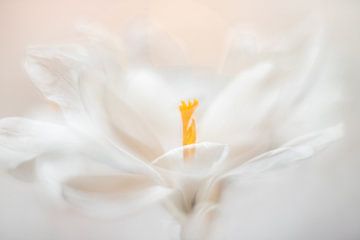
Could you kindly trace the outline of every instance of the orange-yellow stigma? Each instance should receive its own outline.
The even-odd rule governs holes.
[[[194,113],[199,104],[199,102],[196,98],[192,101],[188,100],[188,103],[184,102],[186,101],[181,101],[181,103],[179,107],[181,114],[183,130],[182,140],[183,146],[184,146],[197,143],[196,142],[197,137],[196,130],[196,122],[194,117],[193,116]],[[184,150],[184,159],[188,159],[194,155],[195,153],[195,148],[187,148],[185,149]]]

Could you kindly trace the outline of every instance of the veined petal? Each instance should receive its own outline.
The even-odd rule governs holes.
[[[88,129],[91,124],[90,120],[87,116],[87,112],[86,108],[83,104],[79,91],[79,79],[84,69],[88,68],[91,61],[91,57],[85,47],[73,44],[75,45],[45,46],[32,47],[28,49],[25,64],[25,68],[33,82],[48,99],[60,106],[68,123],[79,129]],[[89,84],[94,84],[93,82],[89,82]]]
[[[145,156],[150,159],[159,154],[159,148],[154,143],[158,141],[154,135],[148,130],[146,125],[133,124],[132,126],[128,124],[120,125],[127,122],[137,123],[141,123],[141,116],[137,115],[115,96],[114,92],[122,93],[121,89],[115,89],[116,83],[122,81],[118,79],[123,79],[120,64],[115,57],[109,54],[104,50],[95,48],[97,46],[75,45],[66,45],[62,46],[44,47],[30,48],[25,67],[34,82],[49,100],[53,101],[60,106],[64,113],[68,124],[72,126],[86,134],[104,135],[111,138],[115,135],[112,131],[112,127],[116,126],[118,130],[125,132],[122,137],[127,139],[134,139],[134,141],[117,141],[116,144],[123,146],[130,146],[141,149],[145,146],[154,146],[155,150],[151,149],[147,151],[152,153],[151,157]],[[142,132],[139,136],[128,134],[133,132],[136,133]],[[119,120],[119,116],[127,121],[113,122]],[[108,99],[112,101],[116,98],[116,102],[109,102]]]
[[[292,166],[303,160],[309,159],[332,143],[340,139],[343,135],[343,126],[340,124],[330,128],[302,136],[293,140],[279,148],[273,150],[262,154],[227,172],[214,177],[204,185],[198,195],[198,201],[208,201],[213,198],[217,198],[219,193],[219,188],[223,187],[224,182],[234,180],[234,179],[239,180],[246,179],[259,176],[263,173],[269,172]]]
[[[15,169],[24,162],[33,160],[40,161],[46,160],[50,162],[57,159],[68,159],[68,156],[76,156],[80,154],[84,158],[92,159],[109,167],[126,172],[137,172],[160,179],[158,173],[150,166],[142,161],[135,158],[120,149],[116,148],[100,138],[98,139],[92,139],[77,133],[73,130],[61,125],[19,118],[8,118],[0,120],[0,149],[4,153],[0,157],[2,163],[6,169]]]
[[[265,153],[245,163],[238,168],[231,171],[224,175],[227,177],[235,176],[244,177],[262,173],[262,172],[274,170],[289,166],[302,160],[307,159],[314,155],[329,145],[343,136],[343,128],[341,124],[321,131],[311,133],[293,140],[279,148]]]
[[[66,201],[89,214],[99,216],[116,216],[123,215],[155,202],[159,201],[168,196],[172,193],[172,190],[166,187],[159,185],[151,179],[143,175],[129,174],[112,174],[114,175],[80,176],[72,178],[65,182],[63,186],[63,195]]]

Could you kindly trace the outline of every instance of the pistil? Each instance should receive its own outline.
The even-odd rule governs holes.
[[[195,148],[189,147],[185,147],[188,145],[195,144],[197,139],[196,125],[196,121],[194,117],[194,113],[199,104],[199,102],[196,98],[192,101],[190,100],[186,103],[185,101],[181,101],[181,103],[179,107],[181,114],[183,131],[182,129],[182,143],[185,148],[184,149],[184,159],[187,160],[194,156],[195,152]]]

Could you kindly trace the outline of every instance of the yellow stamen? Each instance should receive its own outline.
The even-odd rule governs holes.
[[[186,101],[181,101],[181,103],[179,107],[181,114],[183,129],[183,142],[182,140],[183,146],[184,146],[197,143],[196,142],[197,137],[196,132],[196,123],[195,119],[193,115],[196,109],[199,104],[199,102],[196,98],[192,101],[188,100],[188,103],[184,102]],[[188,159],[193,156],[194,156],[195,152],[195,148],[186,148],[184,151],[184,159]]]

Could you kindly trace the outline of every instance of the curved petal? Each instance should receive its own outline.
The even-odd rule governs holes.
[[[19,118],[6,118],[0,120],[0,148],[3,149],[0,157],[2,162],[6,163],[6,168],[16,168],[17,166],[25,161],[33,160],[37,156],[46,151],[57,151],[61,150],[66,151],[70,151],[79,146],[80,142],[78,138],[71,133],[67,128],[60,125],[50,123],[42,122]]]
[[[34,165],[35,161],[33,157],[32,159],[32,154],[21,152],[14,151],[4,147],[0,145],[0,169],[4,170],[5,168],[7,172],[16,178],[25,182],[30,182],[34,181],[36,177],[35,174]]]
[[[123,215],[136,210],[140,208],[158,201],[166,197],[173,192],[171,189],[158,185],[151,179],[141,175],[117,174],[113,175],[83,176],[71,178],[63,184],[63,195],[66,201],[89,214],[93,215],[110,216],[116,216]]]
[[[97,81],[102,76],[90,70],[82,75],[80,82],[80,94],[85,106],[89,106],[87,112],[92,121],[96,123],[101,129],[115,144],[119,144],[122,148],[143,159],[149,160],[154,158],[163,152],[162,147],[157,137],[151,129],[146,118],[144,118],[139,114],[135,110],[119,97],[119,94],[116,93],[116,89],[112,89],[110,85],[106,84],[89,84],[89,81]]]
[[[307,159],[314,155],[329,145],[343,136],[343,128],[341,124],[327,129],[305,135],[291,141],[279,148],[265,153],[245,163],[239,167],[225,174],[224,178],[239,177],[248,177],[260,174],[264,172],[275,170],[290,166],[302,160]]]
[[[153,143],[158,142],[149,130],[147,132],[144,124],[139,129],[138,124],[129,129],[129,124],[125,125],[121,125],[121,123],[132,122],[141,122],[141,117],[135,114],[119,100],[115,97],[107,97],[112,100],[116,98],[117,102],[104,101],[104,96],[114,96],[113,91],[109,91],[114,85],[117,78],[122,78],[119,63],[113,56],[106,54],[105,50],[97,49],[93,46],[88,47],[80,45],[66,45],[64,46],[44,47],[30,48],[25,66],[27,70],[34,82],[49,100],[53,101],[61,107],[67,120],[68,124],[87,134],[95,134],[100,135],[105,133],[107,136],[116,135],[111,132],[112,128],[107,125],[117,126],[118,129],[126,132],[125,137],[132,139],[134,135],[126,135],[133,132],[137,132],[142,128],[142,134],[135,139],[141,146],[152,146],[159,148]],[[123,119],[131,119],[126,121],[116,122],[119,118],[113,119],[114,115],[119,116]],[[122,140],[121,144],[125,145],[133,145],[134,141],[128,143]],[[159,150],[154,149],[157,153],[147,157],[152,159],[155,155],[159,155]],[[115,108],[119,105],[118,109]]]
[[[198,117],[201,117],[202,112],[209,104],[213,100],[213,96],[217,94],[223,85],[223,77],[216,74],[205,69],[196,70],[188,66],[183,60],[179,60],[178,54],[173,54],[173,51],[181,51],[181,47],[165,33],[152,24],[141,20],[130,26],[130,30],[124,33],[124,41],[126,53],[122,52],[118,54],[125,54],[126,69],[112,87],[112,89],[116,96],[128,106],[140,117],[146,121],[149,131],[153,133],[157,139],[154,143],[159,141],[165,151],[173,148],[181,144],[180,129],[181,124],[178,109],[179,101],[196,98],[201,100],[201,107],[198,112]],[[85,32],[90,34],[97,41],[114,42],[116,38],[110,34],[99,29],[87,26]],[[174,63],[166,58],[176,58]],[[125,118],[120,110],[113,110],[114,113],[121,113]],[[130,129],[135,133],[140,128]],[[141,133],[139,139],[145,139]],[[117,107],[115,103],[110,106]]]
[[[182,215],[187,214],[193,210],[195,198],[200,187],[207,178],[209,176],[218,172],[221,172],[222,168],[222,164],[227,155],[228,149],[226,145],[214,143],[200,143],[174,149],[166,153],[162,156],[152,162],[152,164],[160,173],[166,183],[177,191],[169,201],[168,206],[171,206],[170,209],[175,209],[174,212],[181,217]],[[184,160],[184,152],[189,151],[193,151],[194,155],[191,157],[186,157]]]
[[[140,90],[145,89],[152,92],[152,87],[146,87],[152,85],[156,93],[161,92],[163,93],[144,99],[144,103],[152,109],[152,106],[158,106],[161,110],[163,105],[170,106],[168,109],[162,112],[163,116],[176,112],[176,106],[183,100],[198,98],[202,104],[202,109],[205,109],[208,104],[223,86],[224,79],[215,72],[211,72],[207,69],[195,69],[189,65],[186,59],[187,55],[184,50],[179,41],[171,36],[163,29],[147,19],[140,19],[129,26],[128,30],[123,34],[125,46],[128,52],[128,56],[130,64],[129,69],[131,70],[129,78],[129,83],[132,89],[138,80],[138,78],[143,78],[145,83]],[[169,131],[178,130],[178,115],[171,114],[177,117],[172,119],[170,117],[161,125],[167,126],[169,120],[174,122]],[[137,95],[135,100],[144,97],[148,97],[148,92]],[[172,148],[178,145],[172,144],[166,148],[168,149]],[[133,71],[140,71],[140,74],[133,75]],[[171,134],[176,139],[177,135]],[[157,82],[152,78],[158,78]],[[149,109],[144,108],[142,112]],[[129,93],[130,97],[134,94]],[[158,98],[163,100],[157,101]],[[161,128],[156,130],[162,130]]]
[[[182,100],[198,99],[200,103],[200,107],[197,111],[197,118],[201,119],[203,114],[209,107],[215,98],[224,87],[227,80],[228,82],[228,77],[206,68],[201,69],[189,66],[183,67],[171,67],[163,69],[158,69],[158,73],[168,84],[172,91],[178,103]]]
[[[74,126],[79,129],[89,129],[91,123],[87,116],[85,107],[82,102],[79,92],[79,78],[83,70],[90,65],[91,57],[85,47],[78,45],[64,45],[49,47],[44,46],[32,47],[28,49],[25,64],[25,68],[34,83],[47,98],[60,106],[64,113],[69,124]]]
[[[217,198],[220,193],[225,181],[237,180],[241,180],[260,176],[261,174],[289,167],[299,163],[301,161],[310,158],[334,142],[340,139],[343,135],[343,128],[341,124],[321,131],[320,131],[309,134],[295,139],[279,148],[273,150],[262,154],[231,170],[223,174],[214,177],[203,186],[197,197],[198,201],[207,201],[213,198]]]
[[[113,85],[107,84],[111,89],[118,99],[131,108],[133,112],[147,123],[148,132],[151,132],[157,139],[151,143],[160,142],[163,149],[170,149],[180,144],[180,120],[178,110],[178,105],[181,99],[187,96],[177,96],[178,88],[172,88],[173,82],[171,78],[166,74],[168,65],[173,65],[171,59],[175,59],[174,65],[179,66],[183,66],[183,60],[177,61],[184,57],[176,57],[183,54],[173,54],[173,52],[181,51],[181,47],[177,46],[176,42],[152,24],[148,24],[147,21],[138,21],[131,25],[129,30],[124,32],[121,39],[97,28],[87,26],[85,32],[93,38],[97,42],[96,46],[100,45],[103,49],[107,45],[114,45],[113,42],[117,40],[122,42],[124,51],[119,51],[117,46],[115,50],[123,61],[123,66],[124,70],[119,74],[115,74],[118,80],[111,76],[114,68],[106,69],[106,78],[110,77],[114,80]],[[106,67],[116,58],[103,57]],[[113,108],[112,112],[125,117],[123,113],[119,110],[115,111],[116,105],[112,104]],[[90,69],[87,77],[95,75]],[[147,139],[140,135],[136,141]],[[135,133],[141,128],[129,129]],[[176,68],[171,72],[179,72]],[[88,85],[87,81],[82,85]],[[158,66],[164,64],[167,66]]]
[[[199,143],[197,144],[189,145],[177,148],[170,151],[161,156],[153,161],[151,165],[179,174],[199,176],[207,175],[219,170],[221,164],[227,156],[228,150],[228,146],[223,144],[213,143]],[[191,156],[188,157],[184,156],[189,151]]]
[[[267,117],[272,112],[272,108],[276,102],[279,92],[278,88],[266,91],[264,88],[264,80],[273,71],[274,67],[271,63],[264,62],[241,74],[238,79],[233,82],[222,91],[219,96],[208,109],[199,125],[199,130],[201,138],[211,141],[215,141],[227,143],[231,146],[231,150],[234,151],[236,145],[254,146],[262,144],[267,141],[265,129],[267,122]],[[235,152],[236,156],[241,153]]]
[[[82,151],[66,153],[54,152],[45,153],[37,157],[35,167],[37,179],[45,185],[54,196],[59,197],[62,193],[63,184],[72,179],[93,176],[111,176],[116,175],[133,176],[137,175],[155,184],[162,184],[163,182],[161,177],[156,173],[146,168],[146,165],[140,167],[135,165],[130,162],[126,162],[122,161],[114,164],[109,164],[109,159],[102,160],[100,154],[102,153],[96,153],[95,146],[89,146]],[[111,153],[107,152],[102,154],[102,158],[111,157]],[[96,185],[92,186],[88,188],[94,187],[95,190]]]
[[[257,153],[266,150],[271,146],[278,143],[273,134],[291,114],[306,96],[307,91],[314,83],[319,65],[321,41],[321,29],[309,34],[309,30],[304,32],[300,29],[288,34],[283,40],[275,42],[270,40],[264,41],[263,45],[252,51],[255,60],[248,64],[247,70],[241,72],[218,96],[205,115],[203,121],[199,124],[201,132],[205,133],[206,139],[228,143],[236,150],[231,156],[235,156],[243,152],[241,145],[262,145]]]
[[[0,157],[2,163],[6,169],[15,169],[22,166],[26,161],[40,161],[45,160],[52,161],[58,159],[66,158],[66,156],[76,156],[81,153],[82,156],[93,160],[115,169],[125,172],[139,172],[160,179],[158,173],[145,163],[118,149],[99,139],[93,139],[78,134],[73,130],[61,125],[18,118],[9,118],[0,120],[0,150],[4,153]]]
[[[161,75],[157,72],[147,68],[131,69],[126,76],[125,82],[127,86],[123,86],[123,90],[119,96],[119,97],[137,112],[148,124],[151,128],[151,131],[154,132],[165,150],[180,145],[181,137],[180,132],[180,118],[178,109],[179,101],[170,86]]]
[[[86,32],[90,35],[89,41],[81,44],[35,47],[29,49],[25,65],[26,69],[36,86],[43,92],[46,97],[60,106],[69,124],[85,133],[93,126],[96,134],[105,133],[115,143],[136,155],[137,149],[141,149],[140,158],[151,159],[167,150],[179,146],[181,141],[180,120],[178,105],[181,100],[191,97],[200,98],[204,105],[219,88],[221,82],[214,78],[211,85],[208,81],[201,81],[210,74],[199,73],[183,68],[162,69],[155,66],[137,65],[126,65],[126,59],[120,45],[120,40],[103,31],[86,28]],[[202,86],[213,86],[208,88]]]
[[[99,161],[95,161],[89,157],[83,154],[79,153],[69,153],[49,152],[41,155],[37,157],[35,169],[36,169],[36,173],[37,179],[45,185],[51,193],[55,194],[57,197],[61,195],[61,185],[66,181],[71,178],[78,176],[88,175],[95,174],[112,174],[121,172],[121,170],[112,167]]]

